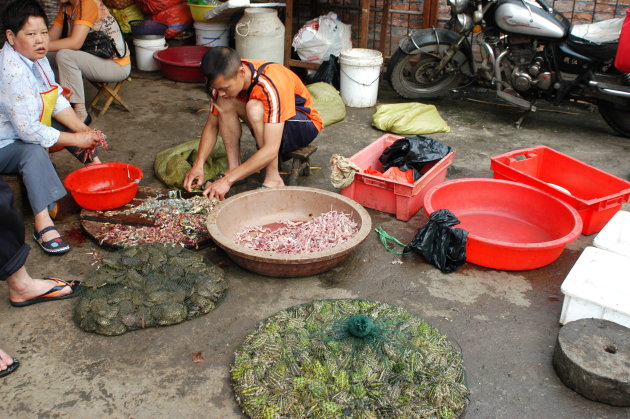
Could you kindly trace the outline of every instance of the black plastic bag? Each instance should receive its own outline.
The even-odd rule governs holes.
[[[454,271],[464,263],[466,259],[466,243],[468,232],[462,229],[453,227],[461,222],[447,209],[440,209],[431,214],[427,223],[419,229],[414,238],[404,249],[404,253],[412,251],[423,256],[425,260],[438,268],[444,273],[450,273]]]
[[[332,85],[338,90],[340,89],[340,67],[338,61],[338,56],[330,55],[328,60],[323,62],[319,67],[317,71],[313,76],[311,80],[312,83],[321,82],[325,82]]]
[[[384,172],[392,167],[399,167],[401,171],[405,172],[414,169],[414,180],[418,180],[422,175],[423,166],[428,163],[442,159],[451,151],[450,147],[432,138],[420,135],[416,135],[397,140],[384,150],[379,159],[383,166]]]

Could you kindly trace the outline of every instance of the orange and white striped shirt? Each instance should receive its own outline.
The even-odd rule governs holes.
[[[261,101],[264,107],[264,123],[280,123],[288,120],[295,116],[297,112],[301,112],[308,116],[318,130],[323,129],[323,122],[317,110],[313,108],[311,95],[305,86],[295,73],[278,63],[269,63],[259,76],[258,70],[266,61],[248,59],[241,62],[250,68],[252,75],[252,84],[258,74],[257,84],[250,86],[248,98],[246,92],[241,92],[239,98],[245,102],[251,99],[255,99]],[[212,93],[213,98],[218,98],[218,92],[213,88]],[[216,108],[211,105],[212,114],[218,115]]]

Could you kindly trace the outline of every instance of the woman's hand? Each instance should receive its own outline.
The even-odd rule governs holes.
[[[73,133],[61,132],[60,136],[57,142],[58,145],[65,146],[73,146],[85,149],[93,147],[97,145],[99,141],[99,136],[97,132],[93,130],[89,130]]]
[[[95,147],[98,145],[100,138],[98,134],[95,130],[88,130],[90,131],[78,132],[74,134],[78,137],[77,139],[78,143],[76,145],[81,148],[85,149]]]

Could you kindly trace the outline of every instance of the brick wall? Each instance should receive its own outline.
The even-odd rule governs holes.
[[[355,45],[359,38],[360,10],[360,0],[313,0],[309,2],[299,0],[294,2],[294,26],[292,30],[294,35],[304,23],[308,20],[331,11],[335,12],[343,22],[351,24],[353,32],[353,41]],[[630,0],[558,0],[552,1],[548,0],[556,10],[561,12],[575,24],[594,22],[612,18],[625,16],[625,10],[630,7]],[[406,35],[410,29],[422,28],[422,22],[423,1],[391,0],[389,8],[390,12],[385,44],[382,52],[387,58],[394,52],[400,39]],[[383,16],[383,0],[371,0],[371,14],[370,19],[368,48],[380,50],[381,28],[381,20]],[[450,10],[445,0],[440,0],[438,15],[438,26],[443,26],[450,16]]]

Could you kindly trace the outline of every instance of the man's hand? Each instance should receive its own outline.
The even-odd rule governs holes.
[[[186,191],[191,192],[193,188],[197,187],[201,187],[205,176],[204,172],[203,167],[199,168],[194,165],[186,174],[184,179],[183,186]]]
[[[226,195],[229,191],[232,185],[232,182],[228,180],[228,176],[224,176],[212,183],[208,183],[204,189],[203,194],[206,198],[211,199],[215,198],[219,200],[224,200]]]

